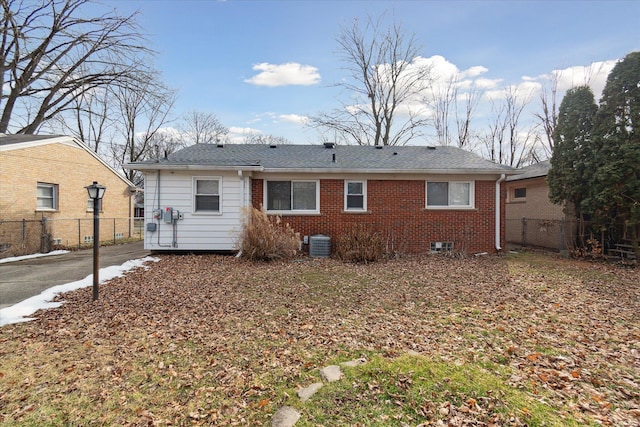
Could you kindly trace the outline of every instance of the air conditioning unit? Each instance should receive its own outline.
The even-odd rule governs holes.
[[[310,237],[309,244],[309,255],[312,257],[330,257],[331,253],[331,244],[329,236],[321,235],[314,235]]]

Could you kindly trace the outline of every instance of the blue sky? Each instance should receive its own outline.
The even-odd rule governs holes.
[[[398,22],[408,33],[414,33],[421,47],[420,56],[444,73],[459,73],[472,69],[478,72],[468,74],[482,81],[486,89],[495,91],[511,85],[533,91],[532,109],[537,105],[537,91],[545,84],[545,78],[554,70],[563,70],[560,89],[565,90],[572,84],[584,83],[586,72],[598,98],[608,72],[615,62],[630,52],[640,49],[640,1],[461,1],[206,1],[151,0],[143,1],[103,0],[104,5],[126,14],[138,9],[140,23],[147,34],[152,48],[158,51],[156,67],[161,70],[167,84],[179,91],[175,116],[191,110],[215,113],[223,123],[237,133],[243,130],[285,137],[296,143],[318,143],[318,134],[299,123],[304,117],[339,107],[340,92],[332,85],[346,77],[335,40],[341,26],[350,26],[354,19],[384,16],[387,23]]]

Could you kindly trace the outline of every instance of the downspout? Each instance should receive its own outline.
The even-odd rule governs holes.
[[[506,174],[501,174],[500,178],[496,181],[495,198],[495,247],[498,252],[502,251],[501,242],[501,205],[500,188],[501,184],[506,178]]]

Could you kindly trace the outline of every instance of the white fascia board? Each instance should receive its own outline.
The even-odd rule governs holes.
[[[333,169],[319,168],[265,168],[260,171],[267,173],[308,173],[323,174],[428,174],[451,175],[467,175],[471,174],[478,175],[491,175],[512,174],[512,172],[499,169],[495,170],[479,169],[363,169],[337,168]]]
[[[123,165],[123,168],[134,170],[178,170],[182,171],[186,170],[199,171],[236,171],[240,170],[245,171],[263,171],[262,166],[227,166],[205,165],[200,165],[188,164],[184,165],[168,164],[156,163],[140,164],[131,163]]]
[[[69,145],[74,145],[78,143],[73,138],[68,136],[54,136],[56,137],[46,138],[36,140],[20,142],[4,145],[0,146],[0,151],[9,151],[36,147],[50,144],[59,143]]]

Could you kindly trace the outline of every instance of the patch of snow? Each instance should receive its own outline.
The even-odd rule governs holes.
[[[57,250],[47,253],[38,253],[27,255],[13,257],[9,257],[0,259],[0,264],[5,263],[13,262],[22,260],[43,257],[48,256],[59,255],[69,253],[69,251],[65,250]]]
[[[34,320],[30,315],[41,309],[55,308],[60,306],[63,302],[52,302],[56,295],[93,285],[93,276],[92,274],[81,280],[51,287],[45,290],[38,295],[31,297],[12,306],[0,310],[0,326]],[[106,282],[114,278],[123,276],[128,271],[141,266],[146,262],[156,262],[161,259],[149,256],[144,258],[128,261],[119,266],[111,266],[100,269],[99,274],[101,284]]]

